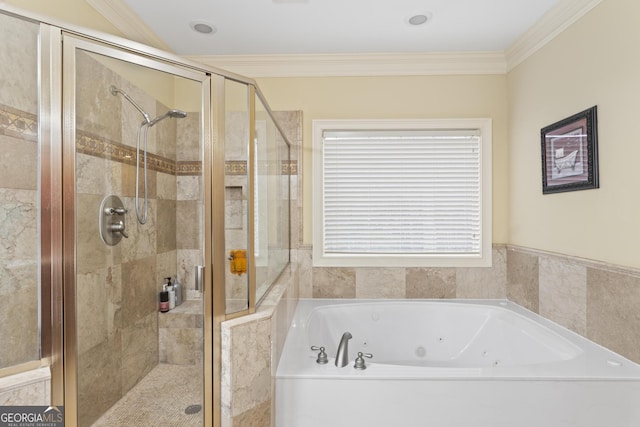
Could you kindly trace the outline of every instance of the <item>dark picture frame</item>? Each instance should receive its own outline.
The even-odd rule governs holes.
[[[597,124],[597,105],[541,129],[542,176],[543,194],[599,188],[598,163]]]

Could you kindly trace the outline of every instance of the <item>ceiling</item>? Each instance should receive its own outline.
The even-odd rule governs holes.
[[[513,45],[523,34],[563,0],[192,0],[179,2],[151,0],[122,0],[166,46],[179,55],[252,55],[299,54],[406,53],[442,52],[501,52]],[[201,34],[191,28],[194,23],[205,23],[215,28],[215,33]],[[422,25],[411,25],[408,21],[413,15],[425,15],[429,19]]]
[[[251,77],[354,76],[490,74],[506,74],[604,0],[188,0],[177,3],[164,0],[84,0],[124,34],[126,38],[168,51],[199,63]],[[193,24],[208,24],[216,30],[204,35],[193,30]],[[424,15],[429,19],[422,25],[411,25],[408,20],[415,15]]]

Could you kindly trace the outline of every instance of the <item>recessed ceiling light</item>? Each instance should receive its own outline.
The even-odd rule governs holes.
[[[190,27],[195,31],[202,34],[213,34],[217,31],[216,27],[208,23],[201,21],[193,21],[190,23]]]
[[[408,22],[412,25],[416,26],[424,24],[429,20],[429,16],[425,14],[418,14],[409,18]]]

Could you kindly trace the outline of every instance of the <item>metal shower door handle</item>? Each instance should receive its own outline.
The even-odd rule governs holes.
[[[195,267],[195,291],[199,291],[204,288],[203,287],[204,269],[206,268],[203,266],[199,265]]]

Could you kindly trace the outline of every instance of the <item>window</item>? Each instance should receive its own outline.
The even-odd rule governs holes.
[[[313,167],[314,235],[313,257],[315,266],[491,266],[491,119],[473,119],[451,120],[436,120],[313,120]]]

